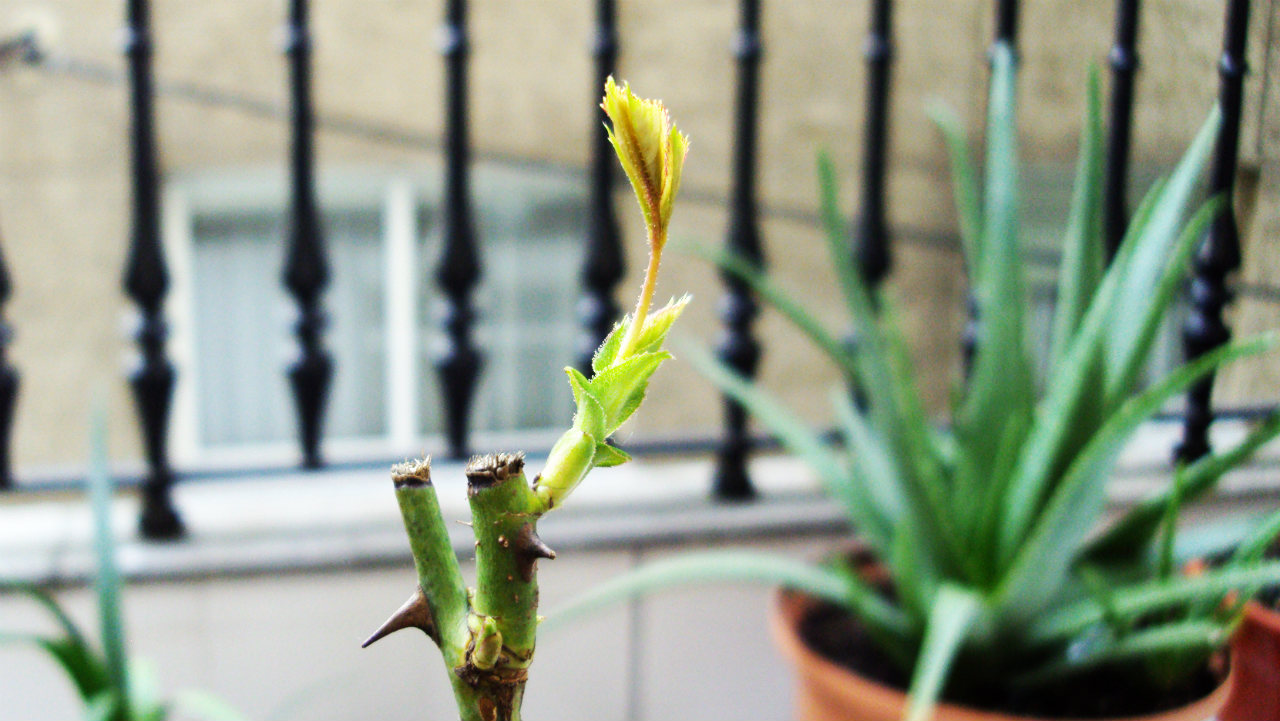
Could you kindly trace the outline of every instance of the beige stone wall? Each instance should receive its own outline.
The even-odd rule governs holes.
[[[19,467],[72,462],[82,455],[87,399],[99,388],[109,388],[115,456],[137,456],[129,397],[118,377],[130,345],[119,330],[128,308],[117,288],[127,234],[126,115],[124,86],[45,69],[10,67],[0,73],[0,231],[17,290],[4,313],[18,331],[12,357],[24,376],[15,439]],[[924,109],[939,98],[980,126],[991,3],[974,0],[906,0],[898,3],[890,208],[897,239],[897,298],[934,408],[944,407],[955,367],[963,288],[955,255],[920,242],[954,227],[943,156]],[[760,182],[768,260],[787,284],[818,292],[831,286],[810,218],[814,203],[812,160],[816,147],[830,148],[845,180],[846,209],[853,210],[863,110],[864,4],[824,0],[765,2]],[[579,166],[585,161],[590,118],[590,3],[585,0],[473,1],[472,113],[477,154]],[[643,93],[663,96],[694,143],[673,235],[717,243],[723,235],[729,171],[735,4],[724,0],[620,1],[621,73]],[[440,133],[443,71],[433,45],[441,1],[317,0],[314,4],[316,98],[320,114],[431,138]],[[194,85],[278,104],[285,100],[285,67],[274,44],[284,2],[170,0],[155,2],[156,75],[162,83]],[[1214,99],[1221,4],[1163,0],[1144,3],[1135,164],[1146,173],[1172,163]],[[1029,169],[1068,169],[1073,161],[1085,65],[1103,59],[1111,39],[1111,4],[1051,0],[1023,4],[1022,142]],[[1277,285],[1275,238],[1280,229],[1280,51],[1270,34],[1280,31],[1280,2],[1255,2],[1242,152],[1249,181],[1242,198],[1247,283]],[[210,107],[165,94],[157,104],[163,168],[170,175],[279,166],[287,149],[284,122],[229,107]],[[116,43],[122,8],[99,0],[15,0],[0,8],[0,30],[35,15],[55,28],[50,55],[123,70]],[[756,327],[769,342],[762,378],[822,418],[833,377],[778,318],[766,312]],[[719,422],[715,395],[685,367],[666,372],[637,434],[659,433],[677,418],[706,429]],[[321,167],[416,167],[436,157],[434,146],[372,141],[328,128],[318,134]],[[691,261],[672,262],[661,292],[695,291],[692,330],[713,339],[719,289],[713,273]],[[1228,401],[1280,399],[1275,360],[1232,374],[1221,393]],[[1280,326],[1279,306],[1246,296],[1234,312],[1238,328],[1254,330]],[[631,201],[620,191],[617,201],[628,224],[632,273],[642,266]],[[839,325],[841,314],[824,306],[820,315]]]

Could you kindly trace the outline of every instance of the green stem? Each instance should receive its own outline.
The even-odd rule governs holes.
[[[470,691],[458,698],[460,707],[470,704],[484,721],[514,721],[520,717],[520,704],[535,645],[538,594],[536,560],[555,556],[536,535],[536,522],[544,507],[524,476],[522,454],[499,454],[475,458],[467,465],[468,496],[472,511],[472,525],[476,540],[477,584],[469,620],[470,634],[464,666],[454,668],[455,674],[467,683]]]
[[[620,360],[628,358],[631,354],[643,328],[655,290],[661,255],[666,239],[666,229],[649,228],[649,261],[644,280],[632,321],[616,356]]]
[[[466,620],[468,609],[467,592],[440,508],[438,498],[430,478],[429,460],[397,466],[392,472],[395,489],[415,563],[420,590],[426,599],[435,633],[428,632],[440,647],[448,662],[453,663],[457,660],[452,655],[460,656],[467,639]]]

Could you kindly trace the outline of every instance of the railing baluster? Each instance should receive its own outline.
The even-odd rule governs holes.
[[[1233,295],[1227,284],[1227,276],[1241,265],[1241,252],[1232,201],[1237,166],[1244,77],[1246,72],[1245,47],[1250,6],[1249,0],[1231,0],[1226,6],[1224,42],[1219,64],[1220,80],[1219,103],[1222,114],[1222,125],[1217,139],[1209,184],[1209,194],[1225,196],[1227,203],[1207,233],[1196,255],[1190,291],[1191,309],[1184,328],[1184,352],[1189,361],[1228,342],[1231,334],[1223,319],[1223,312]],[[1174,452],[1179,461],[1189,462],[1206,455],[1210,449],[1208,434],[1213,418],[1211,399],[1215,374],[1209,374],[1191,388],[1188,395],[1182,441]]]
[[[872,14],[864,54],[868,65],[867,114],[864,138],[861,213],[854,240],[856,259],[864,278],[870,287],[878,286],[891,268],[891,256],[885,213],[885,183],[888,146],[888,122],[890,75],[893,51],[891,25],[892,4],[890,0],[876,0],[872,4]]]
[[[1104,234],[1107,259],[1113,258],[1123,237],[1128,220],[1126,199],[1129,171],[1129,159],[1134,99],[1134,78],[1140,61],[1136,47],[1140,4],[1139,0],[1119,0],[1117,7],[1115,41],[1108,58],[1112,73],[1111,101],[1104,196]]]
[[[13,415],[19,384],[19,375],[6,356],[12,339],[12,327],[0,316],[0,490],[10,489],[13,485],[13,478],[11,458],[11,446]],[[9,300],[12,290],[11,278],[5,262],[3,252],[0,252],[0,308]]]
[[[1005,42],[1016,49],[1018,22],[1018,0],[996,0],[996,41]]]
[[[471,340],[474,312],[471,305],[470,292],[480,278],[480,266],[469,186],[469,149],[467,118],[467,64],[468,46],[465,0],[449,0],[441,38],[441,52],[446,62],[446,109],[445,132],[446,176],[443,210],[443,252],[436,273],[444,292],[442,321],[446,345],[436,364],[441,379],[449,454],[456,459],[468,454],[468,418],[483,359]]]
[[[726,244],[729,250],[761,268],[764,263],[756,203],[756,153],[758,122],[759,66],[763,50],[760,29],[760,0],[742,0],[740,4],[740,24],[734,48],[738,64],[732,189],[729,226]],[[738,279],[725,275],[726,292],[720,311],[725,330],[715,352],[721,360],[748,378],[754,378],[761,354],[760,344],[751,335],[751,325],[759,309],[749,288]],[[726,396],[724,431],[717,454],[717,464],[714,475],[714,493],[721,499],[747,499],[755,494],[748,475],[746,465],[750,444],[746,426],[746,410],[738,403]]]
[[[292,145],[290,154],[291,192],[287,253],[282,280],[298,305],[298,318],[295,329],[299,345],[299,357],[289,368],[288,373],[298,415],[303,467],[308,469],[322,466],[320,445],[324,412],[333,372],[333,361],[323,346],[323,332],[328,322],[320,301],[330,275],[320,225],[314,182],[314,123],[311,96],[310,56],[311,52],[307,0],[290,0],[288,20],[285,30],[284,50],[289,64]]]
[[[586,240],[586,251],[582,273],[584,292],[579,302],[579,316],[582,326],[578,350],[577,366],[585,374],[591,374],[591,357],[621,312],[614,296],[614,290],[626,272],[618,223],[612,200],[615,160],[603,123],[603,111],[598,107],[600,94],[606,78],[613,72],[617,61],[618,47],[615,0],[596,0],[596,25],[592,47],[594,66],[589,189],[589,216]]]
[[[162,313],[169,282],[160,236],[158,177],[153,118],[152,51],[147,0],[128,0],[127,21],[122,48],[128,59],[131,119],[132,230],[124,276],[124,290],[139,308],[140,320],[135,336],[140,352],[140,361],[129,377],[139,417],[148,469],[143,485],[140,528],[144,536],[155,539],[180,537],[184,527],[171,499],[172,472],[167,455],[167,434],[175,372],[165,353],[167,330]]]

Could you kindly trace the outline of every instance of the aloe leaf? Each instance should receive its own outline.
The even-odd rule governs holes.
[[[1201,172],[1211,153],[1221,120],[1221,113],[1215,106],[1165,185],[1141,235],[1133,240],[1134,248],[1125,268],[1126,272],[1113,308],[1114,312],[1108,326],[1107,347],[1108,389],[1112,387],[1138,352],[1143,326],[1160,277],[1164,270],[1186,208]]]
[[[61,667],[73,684],[83,700],[87,701],[109,687],[109,676],[101,661],[83,641],[70,638],[52,638],[36,634],[0,633],[0,644],[12,643],[32,645],[39,648]]]
[[[928,620],[915,671],[910,686],[906,721],[927,721],[937,703],[952,664],[982,608],[981,598],[973,592],[953,584],[944,584],[939,589]]]
[[[26,595],[35,601],[48,612],[68,638],[79,643],[85,643],[83,635],[76,625],[50,593],[34,585],[27,583],[7,583],[0,586],[6,591]]]
[[[221,698],[200,690],[186,690],[178,693],[174,700],[176,709],[181,710],[183,717],[191,717],[205,721],[245,721],[245,716]]]
[[[1137,659],[1146,659],[1166,653],[1209,652],[1222,646],[1230,633],[1223,624],[1197,619],[1170,623],[1136,631],[1111,642],[1100,642],[1083,652],[1075,653],[1014,678],[1013,683],[1017,685],[1032,686],[1086,671],[1107,664]]]
[[[1170,495],[1170,488],[1155,493],[1132,507],[1110,528],[1087,545],[1082,557],[1102,562],[1134,558],[1148,549]],[[1192,501],[1214,488],[1222,475],[1244,462],[1262,446],[1280,435],[1280,413],[1274,413],[1230,450],[1201,458],[1184,469],[1185,485],[1183,491],[1186,501]]]
[[[848,464],[851,490],[849,508],[855,526],[867,542],[883,557],[888,555],[895,527],[903,516],[905,509],[900,471],[882,439],[869,426],[864,416],[855,406],[847,393],[837,392],[832,394],[832,402],[850,460]]]
[[[834,166],[828,154],[819,152],[817,160],[820,211],[829,258],[855,327],[869,334],[875,326],[875,313],[871,290],[867,287],[861,274],[853,261],[851,249],[848,244],[849,234],[845,221],[840,213],[837,199],[838,187]]]
[[[116,691],[109,689],[101,692],[88,701],[85,707],[84,721],[120,721],[128,718],[127,714],[123,713],[121,700]]]
[[[1218,599],[1235,590],[1252,586],[1266,586],[1280,584],[1280,561],[1274,561],[1250,567],[1230,567],[1211,570],[1197,576],[1178,576],[1115,589],[1112,593],[1112,612],[1119,618],[1132,620],[1166,609],[1206,599]],[[1103,621],[1106,612],[1093,598],[1065,606],[1039,617],[1028,626],[1025,636],[1029,644],[1058,643],[1076,636],[1089,627]]]
[[[1114,377],[1109,378],[1104,392],[1110,406],[1128,395],[1137,383],[1140,374],[1147,364],[1151,349],[1161,324],[1182,287],[1191,258],[1208,227],[1225,208],[1225,197],[1219,196],[1211,199],[1202,205],[1184,227],[1170,252],[1170,256],[1152,294],[1144,317],[1137,327],[1136,335],[1129,351],[1130,355],[1126,362],[1118,366]]]
[[[850,378],[857,377],[858,370],[847,347],[819,323],[816,318],[795,300],[794,296],[774,282],[769,275],[734,253],[717,248],[713,249],[700,246],[692,246],[690,252],[716,265],[724,271],[744,282],[759,296],[777,310],[829,357],[834,364]]]
[[[787,557],[750,551],[720,551],[689,554],[648,564],[598,585],[549,615],[542,627],[549,630],[630,598],[676,587],[717,582],[746,582],[794,589],[841,606],[854,609],[862,620],[899,635],[911,633],[913,628],[910,619],[867,586],[851,583],[845,575],[831,568],[811,565]]]
[[[1143,232],[1163,191],[1166,182],[1158,181],[1144,197],[1129,224],[1123,241],[1067,350],[1066,360],[1049,380],[1008,487],[999,530],[998,565],[1004,568],[1021,547],[1029,525],[1043,498],[1046,485],[1059,474],[1096,430],[1106,410],[1097,389],[1105,383],[1105,357],[1107,350],[1104,340],[1110,313],[1135,245],[1133,239]]]
[[[1068,468],[997,591],[997,606],[1027,618],[1038,613],[1061,585],[1080,548],[1079,542],[1096,521],[1101,508],[1105,483],[1115,458],[1138,424],[1147,419],[1169,399],[1218,367],[1233,360],[1262,352],[1275,346],[1280,336],[1264,335],[1253,339],[1222,346],[1173,371],[1158,383],[1125,403],[1102,427]]]
[[[893,443],[900,444],[901,434],[898,424],[902,416],[896,406],[895,378],[888,362],[886,344],[871,292],[853,261],[848,242],[849,237],[845,223],[839,212],[836,196],[837,188],[834,168],[826,155],[820,153],[818,159],[820,206],[829,258],[836,275],[850,315],[855,335],[852,353],[855,385],[851,390],[863,395],[878,426],[887,430]]]
[[[1280,512],[1276,512],[1265,519],[1237,548],[1233,553],[1229,562],[1230,567],[1241,567],[1247,564],[1258,562],[1263,556],[1267,549],[1275,543],[1280,532]]]
[[[724,392],[740,403],[763,424],[772,430],[786,449],[803,459],[815,471],[830,495],[852,512],[856,496],[851,488],[851,482],[842,470],[836,456],[824,443],[819,436],[785,407],[732,369],[717,360],[704,350],[690,344],[681,344],[681,350],[690,364]]]
[[[977,309],[979,337],[968,386],[955,413],[955,433],[977,467],[990,469],[999,450],[1000,434],[991,432],[1009,415],[1034,404],[1034,380],[1025,346],[1023,315],[1025,283],[1017,225],[1018,185],[1014,107],[1015,66],[1011,48],[1001,43],[993,52],[989,110],[981,269],[973,293]]]
[[[94,521],[94,541],[97,569],[96,584],[104,657],[116,696],[125,709],[124,715],[128,715],[129,674],[121,606],[122,582],[115,555],[115,542],[110,520],[113,483],[108,471],[106,448],[106,431],[104,411],[100,408],[95,412],[91,434],[91,455],[89,471],[89,489]]]
[[[1166,507],[1164,517],[1162,522],[1160,550],[1157,561],[1157,577],[1164,579],[1171,577],[1174,571],[1174,552],[1177,529],[1177,522],[1182,508],[1186,482],[1185,470],[1181,466],[1175,469],[1171,491]]]
[[[947,148],[950,164],[954,201],[957,210],[962,244],[970,281],[976,283],[978,275],[978,262],[983,225],[981,203],[976,173],[964,131],[959,120],[949,108],[936,103],[928,109],[929,116],[941,133]]]
[[[1096,292],[1103,273],[1102,232],[1101,217],[1104,160],[1099,73],[1096,66],[1091,66],[1088,77],[1085,119],[1058,279],[1058,286],[1051,333],[1050,372],[1062,362],[1069,344],[1085,314],[1089,300]]]

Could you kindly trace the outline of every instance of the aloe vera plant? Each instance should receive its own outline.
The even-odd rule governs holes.
[[[537,536],[537,520],[560,506],[593,468],[614,466],[630,460],[626,453],[608,443],[610,437],[640,406],[653,373],[671,355],[663,348],[668,332],[689,301],[686,297],[651,311],[657,275],[688,144],[660,102],[641,98],[608,78],[602,106],[612,123],[608,135],[634,188],[647,229],[649,263],[634,313],[618,322],[593,355],[591,379],[572,367],[565,369],[576,404],[572,425],[552,447],[542,472],[529,481],[524,473],[524,454],[504,453],[473,458],[465,468],[475,541],[476,585],[468,588],[463,580],[431,478],[429,459],[400,465],[391,471],[418,575],[418,584],[410,598],[364,645],[397,630],[415,626],[434,640],[444,659],[462,721],[518,721],[529,668],[533,659],[538,618],[537,560],[555,558],[555,553]]]
[[[908,720],[926,720],[939,698],[983,698],[994,688],[1028,693],[1100,670],[1124,675],[1136,670],[1153,684],[1176,684],[1204,666],[1238,620],[1240,603],[1264,585],[1280,583],[1280,563],[1260,560],[1262,548],[1280,529],[1280,513],[1265,520],[1225,566],[1192,578],[1177,574],[1172,541],[1179,508],[1212,489],[1218,478],[1280,432],[1280,415],[1272,414],[1235,447],[1176,468],[1171,484],[1103,528],[1104,490],[1117,456],[1138,427],[1189,385],[1232,360],[1275,347],[1275,335],[1230,343],[1143,385],[1157,330],[1181,287],[1195,243],[1224,204],[1213,198],[1185,219],[1220,122],[1215,110],[1170,176],[1153,187],[1135,213],[1114,262],[1104,266],[1101,234],[1102,134],[1097,72],[1090,73],[1086,117],[1064,242],[1047,373],[1038,373],[1030,354],[1025,270],[1019,237],[1013,52],[1005,46],[995,48],[988,112],[985,172],[980,186],[959,124],[943,112],[936,115],[951,157],[965,264],[979,325],[970,371],[958,387],[948,427],[936,429],[926,417],[889,299],[864,284],[845,245],[846,225],[837,210],[834,169],[824,157],[819,164],[822,215],[833,268],[858,337],[851,347],[816,320],[793,294],[737,256],[703,251],[791,320],[830,358],[849,383],[832,394],[840,441],[833,445],[765,391],[703,352],[688,351],[689,360],[771,429],[787,449],[807,461],[891,579],[891,594],[876,588],[838,559],[820,566],[765,554],[702,553],[658,563],[604,585],[563,610],[567,616],[657,587],[710,579],[763,581],[795,588],[847,609],[909,683]]]
[[[116,545],[109,520],[113,485],[107,467],[105,424],[102,413],[97,413],[93,426],[89,479],[89,498],[93,516],[96,579],[94,583],[101,636],[95,645],[50,592],[34,584],[0,582],[0,590],[27,596],[45,610],[57,629],[55,634],[0,630],[0,643],[23,643],[37,647],[62,668],[83,703],[85,721],[163,721],[176,711],[184,718],[196,718],[208,721],[240,721],[243,717],[224,701],[204,691],[187,690],[168,700],[161,695],[154,669],[143,661],[129,657],[121,609],[123,584],[116,558]]]

